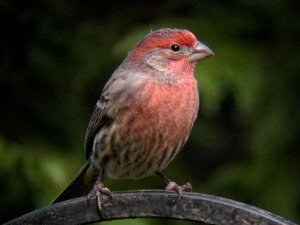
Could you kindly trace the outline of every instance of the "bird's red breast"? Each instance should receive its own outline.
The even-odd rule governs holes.
[[[191,79],[179,85],[162,84],[157,82],[146,83],[135,90],[135,95],[128,98],[127,100],[130,105],[130,110],[128,110],[121,116],[116,118],[116,126],[115,128],[118,132],[118,136],[114,140],[115,143],[119,143],[122,147],[116,157],[119,159],[114,159],[107,163],[106,168],[108,176],[118,179],[137,178],[148,176],[165,168],[178,152],[187,139],[197,114],[199,105],[196,79]]]

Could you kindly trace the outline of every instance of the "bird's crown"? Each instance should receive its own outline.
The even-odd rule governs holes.
[[[133,50],[133,55],[138,56],[154,48],[168,48],[173,44],[183,45],[189,47],[193,47],[195,44],[197,40],[194,34],[187,30],[183,29],[175,29],[163,28],[165,29],[161,29],[154,31],[153,31],[148,34],[137,44]]]

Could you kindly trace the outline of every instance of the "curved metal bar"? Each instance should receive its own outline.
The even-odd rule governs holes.
[[[242,224],[279,225],[297,225],[292,222],[264,210],[235,201],[215,196],[196,193],[184,193],[179,202],[176,194],[165,193],[162,191],[149,190],[145,191],[114,192],[112,200],[104,200],[101,214],[98,208],[96,199],[87,200],[86,197],[77,198],[45,207],[34,211],[6,223],[5,225],[37,224],[54,225],[52,224],[61,225],[86,224],[96,222],[110,220],[132,218],[145,218],[150,217],[169,218],[202,222],[208,224],[233,224],[237,225]]]

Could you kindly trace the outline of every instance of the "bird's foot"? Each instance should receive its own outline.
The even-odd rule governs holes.
[[[185,185],[180,186],[174,182],[173,181],[169,181],[166,187],[165,188],[165,192],[176,192],[178,195],[178,201],[181,198],[183,190],[184,191],[191,191],[192,189],[192,185],[189,183],[183,184]]]
[[[156,172],[157,175],[164,180],[167,185],[165,188],[165,192],[176,192],[178,195],[178,201],[181,198],[183,190],[184,191],[191,191],[192,189],[192,185],[189,183],[183,184],[185,185],[180,186],[173,181],[169,178],[160,172]]]
[[[102,212],[102,203],[108,200],[110,200],[112,199],[112,195],[110,190],[103,185],[103,183],[99,182],[98,184],[97,181],[93,188],[88,195],[88,199],[90,199],[96,196],[97,200],[97,203],[99,211]]]

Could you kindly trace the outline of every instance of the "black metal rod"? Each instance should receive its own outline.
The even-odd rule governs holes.
[[[177,194],[165,193],[162,191],[149,190],[145,191],[114,192],[112,196],[112,200],[103,201],[102,213],[98,210],[96,199],[92,199],[88,201],[86,197],[77,198],[45,207],[31,212],[8,222],[4,225],[14,225],[29,224],[33,225],[42,224],[48,225],[52,224],[61,225],[86,224],[96,222],[109,220],[133,218],[147,218],[151,217],[162,218],[169,218],[202,222],[208,224],[233,224],[237,225],[242,224],[281,225],[296,225],[296,224],[283,218],[261,209],[235,201],[215,196],[196,193],[184,193],[181,199],[177,202]]]

